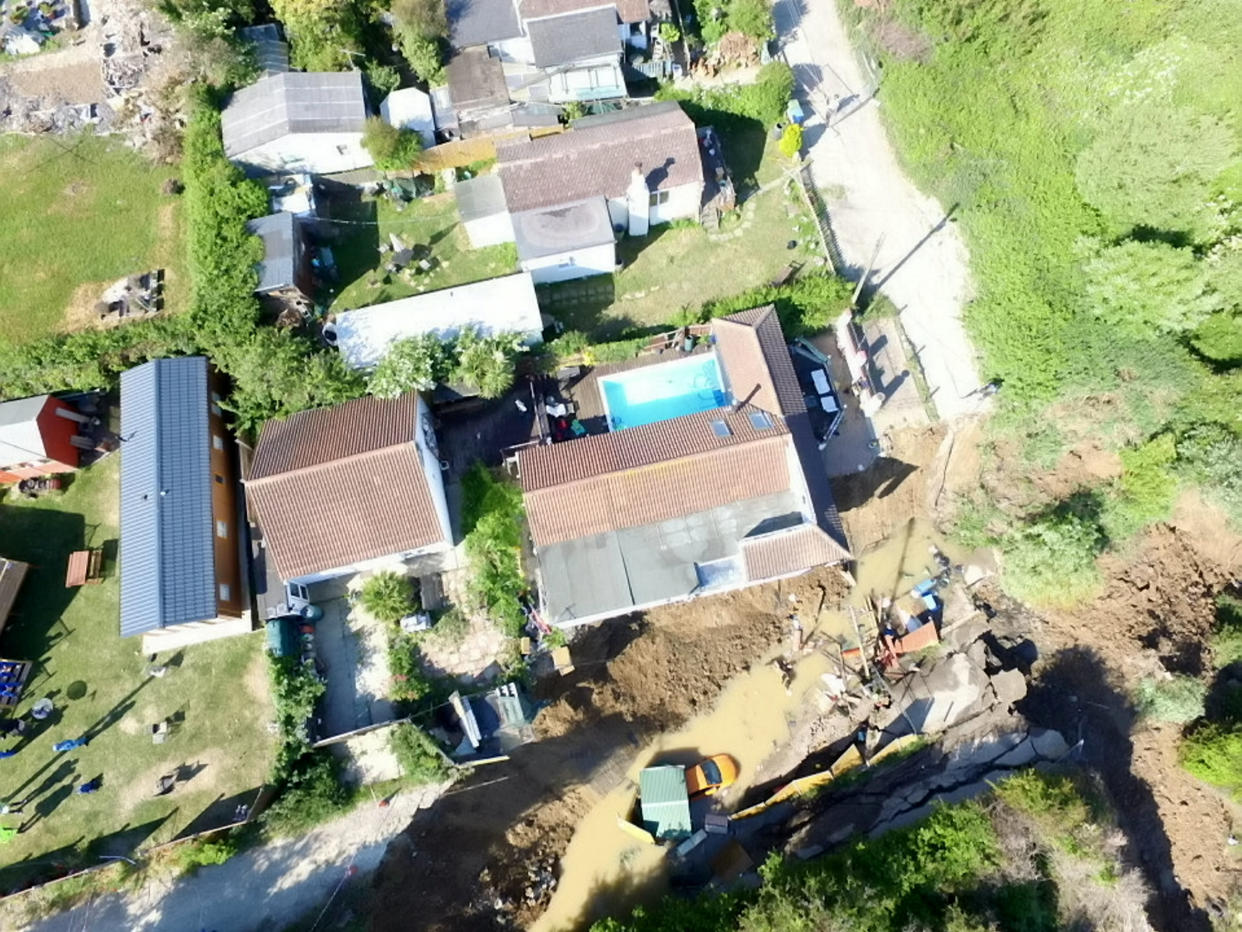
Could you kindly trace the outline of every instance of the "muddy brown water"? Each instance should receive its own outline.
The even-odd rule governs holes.
[[[679,729],[661,735],[634,756],[620,785],[600,798],[582,820],[560,862],[561,873],[555,894],[531,932],[563,932],[581,927],[602,916],[621,913],[639,903],[651,901],[668,890],[670,864],[666,847],[640,842],[617,825],[634,807],[640,770],[654,763],[679,763],[689,765],[712,754],[729,753],[741,765],[737,782],[711,800],[711,810],[730,813],[761,771],[761,765],[790,737],[789,722],[804,703],[814,702],[820,675],[837,667],[818,651],[800,659],[789,691],[784,688],[780,671],[771,664],[760,665],[735,678],[725,689],[712,709]],[[933,542],[956,561],[961,555],[945,543],[927,521],[912,521],[882,544],[859,558],[856,575],[858,581],[845,606],[827,607],[821,616],[818,632],[852,645],[856,641],[847,606],[863,610],[872,592],[917,610],[907,593],[914,584],[926,578],[934,562],[928,549]],[[792,605],[809,629],[816,606]],[[858,610],[859,624],[869,624]]]

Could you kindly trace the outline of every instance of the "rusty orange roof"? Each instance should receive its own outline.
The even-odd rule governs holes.
[[[785,416],[806,412],[805,403],[774,306],[769,305],[716,319],[712,323],[712,331],[719,360],[735,403],[745,402],[768,412]]]
[[[852,555],[816,524],[802,524],[797,526],[742,539],[740,546],[748,579],[755,581],[770,579],[802,572],[812,567],[850,560]]]

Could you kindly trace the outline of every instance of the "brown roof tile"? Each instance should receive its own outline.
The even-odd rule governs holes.
[[[334,407],[302,411],[282,420],[270,420],[263,425],[250,472],[250,480],[336,461],[414,440],[418,400],[416,394],[410,393],[396,399],[381,399],[370,396],[356,399]]]
[[[536,546],[543,546],[617,529],[641,526],[751,498],[782,492],[790,488],[788,435],[781,431],[731,446],[604,473],[525,493],[528,523]],[[620,436],[642,428],[636,428],[598,438],[588,438],[557,445],[568,452],[586,440]]]
[[[767,429],[757,429],[745,414],[737,414],[728,409],[716,409],[609,433],[581,438],[563,443],[530,447],[518,452],[518,462],[523,490],[528,492],[606,474],[715,451],[770,437],[774,433],[787,434],[786,428],[780,422]],[[729,429],[725,436],[718,435],[711,426],[714,420],[723,420]]]
[[[422,457],[413,439],[417,409],[417,396],[409,395],[395,400],[359,399],[334,408],[303,412],[282,422],[270,422],[263,429],[245,491],[262,527],[264,540],[280,577],[292,579],[447,541],[423,469]]]
[[[560,15],[589,9],[600,6],[599,0],[523,0],[520,4],[520,12],[523,19],[532,19],[542,17]],[[650,17],[649,0],[616,0],[618,16],[621,22],[628,23],[644,22]]]
[[[713,320],[712,324],[717,354],[735,401],[747,401],[752,405],[766,411],[786,416],[806,412],[805,403],[774,306],[768,305]]]
[[[510,212],[536,209],[598,196],[623,197],[628,187],[635,164],[641,164],[651,190],[663,190],[704,181],[695,126],[676,102],[661,102],[627,110],[602,118],[592,118],[567,132],[497,145],[499,171]]]
[[[851,555],[816,524],[803,524],[794,527],[743,539],[741,543],[741,550],[749,581],[758,581],[780,577],[807,570],[820,565],[833,564],[851,559]]]

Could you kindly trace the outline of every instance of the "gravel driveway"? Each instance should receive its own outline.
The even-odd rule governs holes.
[[[776,0],[773,13],[789,64],[794,67],[804,108],[817,114],[805,124],[813,176],[827,203],[848,276],[858,277],[883,235],[872,279],[901,311],[902,324],[919,357],[938,413],[947,420],[979,409],[976,355],[960,321],[961,310],[971,295],[967,250],[957,229],[940,203],[922,194],[902,172],[881,121],[878,100],[871,96],[872,84],[859,65],[833,0]],[[823,119],[836,95],[840,106],[825,128]]]

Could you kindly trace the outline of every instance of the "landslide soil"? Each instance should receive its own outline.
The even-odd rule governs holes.
[[[375,877],[369,909],[372,930],[485,930],[526,926],[540,913],[552,890],[536,878],[550,876],[579,819],[617,781],[636,752],[659,733],[674,729],[711,706],[728,679],[767,658],[786,632],[789,595],[815,605],[822,585],[831,601],[845,597],[846,585],[837,570],[829,568],[797,579],[667,607],[585,629],[570,644],[576,669],[571,675],[540,680],[536,695],[548,703],[535,721],[537,741],[517,749],[505,765],[480,768],[430,809],[421,812],[388,852]]]

